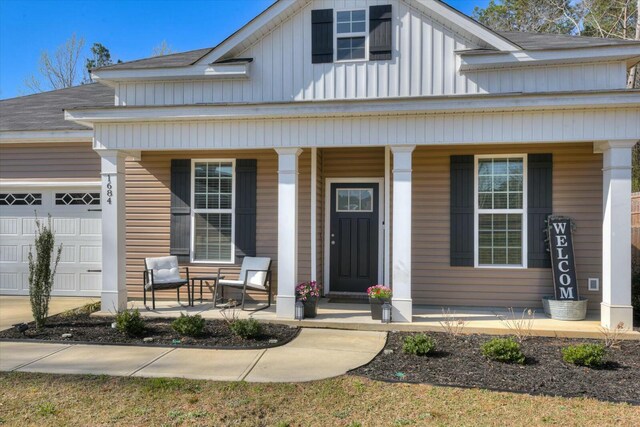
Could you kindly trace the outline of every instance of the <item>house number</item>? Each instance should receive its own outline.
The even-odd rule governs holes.
[[[108,204],[112,204],[113,188],[111,181],[111,176],[109,175],[107,175],[106,194],[107,198],[107,202]]]

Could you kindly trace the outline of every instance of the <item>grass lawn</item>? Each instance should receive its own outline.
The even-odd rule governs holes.
[[[80,426],[119,425],[169,426],[175,425],[252,426],[335,426],[476,425],[598,425],[640,425],[640,407],[598,401],[590,399],[569,399],[410,384],[391,384],[350,376],[310,383],[294,384],[271,384],[227,383],[173,379],[146,379],[97,376],[67,376],[19,373],[1,373],[0,378],[0,425],[76,425]]]

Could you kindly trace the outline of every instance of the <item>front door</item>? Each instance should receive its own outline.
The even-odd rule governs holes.
[[[331,187],[329,245],[330,243],[330,287],[333,292],[366,292],[367,288],[378,282],[379,214],[378,210],[379,202],[379,183],[333,183]]]

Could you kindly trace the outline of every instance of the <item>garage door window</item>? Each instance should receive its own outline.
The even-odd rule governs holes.
[[[19,206],[38,205],[42,204],[42,193],[2,193],[0,196],[0,206]]]
[[[100,205],[100,192],[90,193],[83,193],[79,192],[77,193],[55,193],[55,205]]]

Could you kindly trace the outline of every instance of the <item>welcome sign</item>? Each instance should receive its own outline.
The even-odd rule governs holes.
[[[573,243],[572,236],[572,223],[570,217],[550,216],[548,219],[548,233],[552,264],[554,282],[555,300],[578,300],[578,286],[576,274]]]

